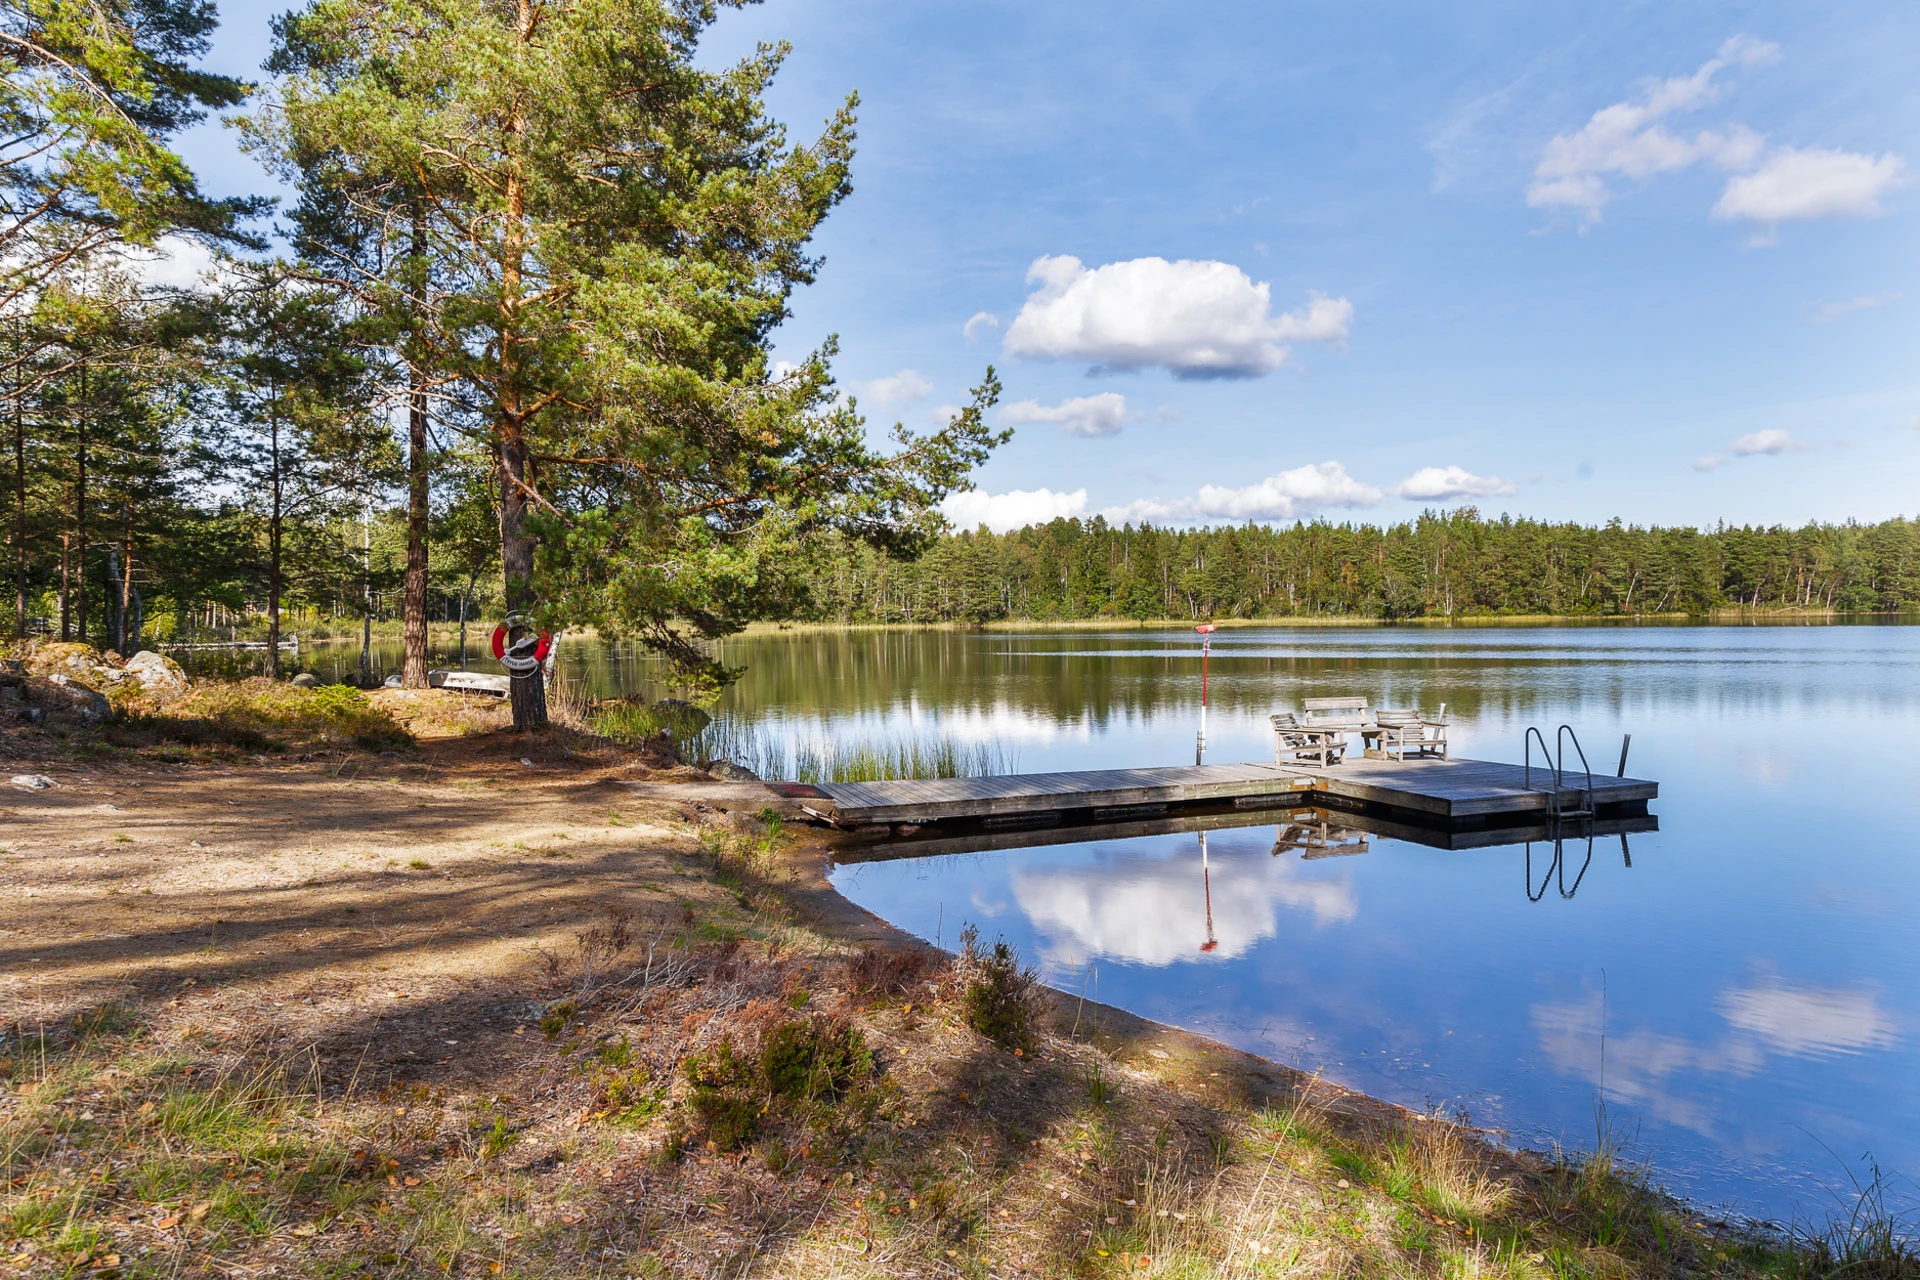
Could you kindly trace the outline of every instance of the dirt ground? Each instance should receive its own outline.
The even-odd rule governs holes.
[[[1040,997],[1035,1033],[1018,1054],[975,1033],[948,963],[834,895],[823,875],[835,841],[754,783],[727,783],[573,733],[433,732],[420,715],[415,748],[186,762],[139,750],[34,756],[31,741],[0,744],[0,769],[52,779],[51,788],[0,785],[0,1174],[0,1266],[28,1275],[1180,1276],[1773,1274],[1772,1254],[1662,1202],[1628,1176],[1504,1155],[1439,1118],[1413,1116],[1204,1040],[1059,996]],[[770,1091],[733,1140],[695,1103],[723,1045],[753,1052],[796,1028],[852,1029],[872,1059],[798,1103]]]

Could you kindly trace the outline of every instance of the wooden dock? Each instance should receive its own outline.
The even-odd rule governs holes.
[[[1324,769],[1257,763],[1100,770],[947,779],[818,784],[774,784],[783,795],[845,827],[971,821],[993,828],[1065,820],[1146,818],[1172,808],[1195,806],[1316,805],[1397,812],[1444,824],[1481,823],[1549,813],[1556,805],[1551,772],[1535,767],[1529,784],[1521,765],[1459,759],[1405,761],[1355,759]],[[1603,814],[1657,798],[1658,784],[1645,779],[1593,776],[1592,808]],[[1558,807],[1569,809],[1588,781],[1585,774],[1565,776]]]

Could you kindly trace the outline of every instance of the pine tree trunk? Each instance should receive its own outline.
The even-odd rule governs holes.
[[[27,585],[28,567],[26,507],[27,499],[24,424],[24,401],[18,364],[16,364],[14,407],[14,451],[16,491],[15,531],[16,623],[18,635],[23,638],[27,635],[28,624],[27,607]],[[16,361],[22,358],[17,350]]]
[[[510,679],[509,690],[514,729],[522,731],[543,727],[549,722],[542,664],[537,664],[529,674],[523,677],[517,675]]]
[[[509,613],[524,612],[532,607],[533,543],[526,533],[528,450],[517,434],[509,436],[502,448],[502,499],[500,509],[503,573],[506,605]],[[511,681],[510,698],[516,730],[540,729],[548,723],[543,673],[537,665],[526,677],[515,676]]]
[[[268,645],[265,667],[267,678],[277,680],[280,675],[279,655],[282,554],[283,501],[282,464],[278,416],[277,387],[270,383],[270,414],[271,480],[269,533],[269,570]]]
[[[87,483],[87,439],[86,434],[87,366],[81,365],[81,410],[77,418],[78,438],[74,517],[75,523],[74,561],[75,629],[79,643],[86,643],[88,635],[87,548],[86,529]]]
[[[427,404],[425,378],[416,358],[409,363],[408,486],[408,537],[403,616],[403,687],[419,689],[428,687],[428,636],[427,617],[428,563],[427,542],[429,510]],[[417,263],[424,263],[426,249],[423,217],[417,204],[412,227],[412,253]]]
[[[408,473],[408,535],[403,617],[403,662],[402,683],[406,688],[428,688],[428,634],[427,617],[428,559],[427,550],[428,510],[427,422],[426,395],[420,371],[416,368],[410,373],[413,385],[410,391]]]

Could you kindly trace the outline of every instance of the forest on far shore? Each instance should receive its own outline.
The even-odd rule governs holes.
[[[789,612],[797,620],[864,623],[1151,618],[1362,616],[1390,619],[1518,615],[1592,616],[1750,611],[1895,612],[1920,608],[1920,521],[1897,518],[1876,524],[1809,524],[1802,527],[1643,528],[1612,521],[1600,527],[1507,517],[1489,520],[1470,507],[1388,526],[1324,522],[1180,530],[1066,518],[997,535],[984,529],[946,536],[914,562],[895,561],[847,541],[810,560]]]

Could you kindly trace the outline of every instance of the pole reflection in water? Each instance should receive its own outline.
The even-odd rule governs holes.
[[[1199,948],[1202,953],[1213,953],[1219,945],[1214,932],[1210,886],[1210,870],[1208,858],[1207,833],[1204,829],[1197,833],[1199,842],[1203,873],[1203,889],[1205,905],[1206,931],[1206,940]]]

